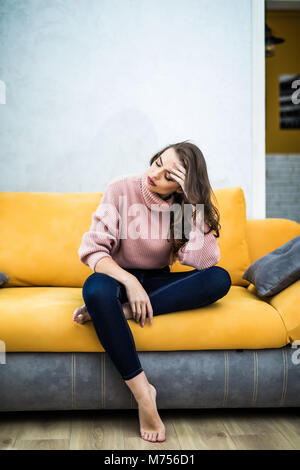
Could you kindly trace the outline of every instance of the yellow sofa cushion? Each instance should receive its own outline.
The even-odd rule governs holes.
[[[175,350],[228,349],[249,349],[280,348],[287,344],[289,340],[282,318],[274,307],[259,299],[245,287],[232,286],[227,295],[214,303],[202,308],[155,316],[151,327],[148,320],[143,328],[133,320],[128,320],[138,351]],[[7,352],[39,351],[60,352],[80,351],[85,352],[103,352],[104,350],[98,339],[92,321],[81,326],[72,320],[73,310],[83,304],[82,288],[52,287],[11,287],[0,289],[0,312],[1,340],[5,342]]]
[[[273,218],[269,219],[247,219],[247,232],[249,248],[251,259],[251,263],[283,245],[300,234],[300,224],[294,221],[288,219]],[[264,297],[264,300],[274,307],[278,312],[287,330],[289,341],[300,340],[300,312],[299,308],[300,302],[300,280],[273,296],[269,297]],[[248,287],[248,291],[257,296],[256,288],[251,282]]]
[[[282,291],[267,300],[268,303],[276,309],[279,313],[287,330],[290,343],[296,340],[300,340],[300,279],[294,283]]]
[[[80,262],[78,255],[78,249],[81,243],[83,233],[89,230],[91,222],[92,213],[96,210],[102,197],[102,193],[41,193],[19,192],[0,192],[0,269],[10,277],[5,287],[20,286],[47,286],[82,287],[86,278],[92,273],[91,269]],[[220,213],[220,219],[221,229],[218,241],[221,253],[221,258],[218,265],[228,270],[233,285],[249,286],[249,282],[241,278],[250,263],[250,258],[246,236],[246,208],[243,190],[239,187],[214,190],[217,201],[213,200]],[[194,269],[176,262],[171,267],[171,271],[182,271]]]
[[[96,209],[101,199],[101,193],[58,193],[0,192],[0,270],[6,273],[10,278],[4,287],[17,286],[55,286],[82,287],[85,280],[92,273],[91,269],[80,262],[78,252],[83,233],[90,228],[92,212]]]
[[[294,221],[288,219],[272,218],[268,218],[266,219],[247,219],[246,225],[247,227],[247,237],[251,264],[258,259],[275,250],[300,234],[300,224]]]

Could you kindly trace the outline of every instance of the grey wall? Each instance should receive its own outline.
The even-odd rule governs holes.
[[[118,175],[145,171],[152,155],[165,145],[188,139],[200,147],[206,159],[211,183],[214,189],[240,185],[246,193],[247,216],[251,218],[251,101],[251,0],[76,0],[28,0],[24,1],[0,0],[0,79],[6,84],[6,104],[0,104],[0,191],[68,192],[103,191],[110,180]]]
[[[266,154],[266,217],[283,218],[294,220],[300,223],[300,154]]]

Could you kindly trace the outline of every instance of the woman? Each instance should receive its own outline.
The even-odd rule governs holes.
[[[150,168],[141,175],[130,175],[117,178],[107,186],[99,206],[92,216],[92,224],[90,230],[84,234],[78,253],[81,261],[94,271],[86,280],[83,287],[85,305],[75,310],[73,320],[81,324],[92,319],[99,340],[135,397],[138,404],[141,438],[152,442],[165,440],[165,428],[156,408],[156,388],[149,383],[141,365],[127,320],[132,318],[143,327],[148,314],[150,327],[154,316],[162,314],[196,308],[211,304],[226,295],[231,285],[231,279],[227,270],[214,265],[220,260],[220,252],[217,241],[220,227],[218,210],[211,202],[211,190],[205,160],[199,148],[193,144],[186,141],[165,147],[150,159]],[[169,267],[177,258],[182,264],[194,267],[193,271],[171,272]],[[203,204],[204,210],[203,223],[204,231],[198,227],[197,204]],[[129,219],[135,212],[136,204],[142,209],[139,221],[140,231],[136,231],[136,220]],[[193,208],[189,221],[183,213],[187,206]],[[180,207],[179,216],[175,218],[173,209]],[[167,227],[169,236],[151,236],[164,233]],[[174,236],[178,229],[182,228],[180,237]],[[187,233],[184,227],[186,222],[189,229]],[[124,231],[124,224],[130,233]],[[136,234],[144,235],[137,239]],[[149,237],[149,225],[152,232]]]

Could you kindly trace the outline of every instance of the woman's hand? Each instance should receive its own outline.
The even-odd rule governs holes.
[[[171,169],[173,174],[172,175],[172,176],[178,183],[181,187],[187,199],[188,199],[185,189],[185,184],[186,170],[183,165],[179,164],[176,160],[175,162],[178,168],[178,170],[174,168]],[[196,206],[193,204],[192,203],[193,210],[196,210]]]
[[[181,187],[186,197],[187,197],[187,195],[185,191],[185,185],[186,169],[181,164],[176,161],[175,162],[177,166],[178,168],[179,169],[171,168],[172,176],[178,183]]]
[[[178,168],[178,170],[174,168],[170,169],[172,170],[172,176],[178,183],[181,187],[187,199],[188,199],[185,189],[185,185],[186,169],[180,164],[177,161],[175,162]],[[200,219],[202,216],[201,210],[200,212],[199,210],[196,221],[197,220],[201,220]],[[196,206],[195,204],[191,204],[193,209],[193,212],[196,212]]]
[[[153,319],[153,311],[149,297],[147,293],[138,280],[134,275],[126,282],[125,286],[129,303],[132,311],[133,318],[137,322],[141,321],[141,325],[143,328],[145,322],[148,310],[148,314],[150,325],[152,325]]]

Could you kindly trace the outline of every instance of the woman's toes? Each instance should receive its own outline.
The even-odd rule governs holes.
[[[157,441],[161,442],[165,441],[165,435],[162,433],[158,433],[157,440]]]
[[[78,317],[82,310],[82,307],[78,307],[74,312],[73,314],[73,318],[75,321],[79,318]]]
[[[79,307],[74,311],[73,316],[73,320],[80,324],[83,324],[88,321],[92,319],[91,318],[87,310],[85,305],[80,307]]]

